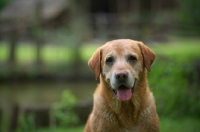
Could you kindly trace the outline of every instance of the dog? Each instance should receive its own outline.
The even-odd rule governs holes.
[[[155,53],[145,45],[141,42],[128,39],[120,39],[116,40],[110,41],[98,48],[88,62],[89,67],[93,70],[96,79],[100,78],[100,83],[97,87],[94,93],[94,100],[93,109],[88,119],[83,132],[160,132],[159,118],[156,111],[156,107],[153,94],[150,90],[148,85],[147,74],[147,70],[150,71],[151,70],[151,66],[155,58]]]

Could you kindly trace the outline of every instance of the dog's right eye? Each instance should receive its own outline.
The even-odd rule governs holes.
[[[114,61],[113,57],[108,57],[106,60],[106,64],[111,65],[112,65]]]

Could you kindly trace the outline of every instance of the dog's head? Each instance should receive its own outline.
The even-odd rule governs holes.
[[[135,86],[139,78],[139,76],[143,71],[144,73],[145,67],[149,72],[151,68],[151,65],[153,62],[155,58],[155,54],[146,46],[141,42],[131,40],[127,39],[122,39],[118,40],[115,40],[108,42],[104,45],[98,48],[88,62],[88,64],[94,72],[97,80],[100,75],[101,75],[105,81],[111,88],[118,98],[119,99],[123,101],[129,100],[132,96],[132,94],[134,91]]]

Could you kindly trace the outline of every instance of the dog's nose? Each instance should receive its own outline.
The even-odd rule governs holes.
[[[128,72],[126,71],[120,71],[115,73],[115,78],[119,81],[123,81],[128,78]]]

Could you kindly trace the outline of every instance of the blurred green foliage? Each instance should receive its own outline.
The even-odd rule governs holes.
[[[160,126],[161,132],[171,132],[169,131],[178,132],[199,132],[200,127],[199,126],[199,119],[197,118],[193,118],[185,116],[184,117],[173,119],[174,118],[164,117],[160,117]]]
[[[82,126],[80,126],[69,128],[65,129],[67,128],[62,128],[60,127],[52,129],[40,129],[36,132],[83,132],[84,128],[83,124]]]
[[[0,11],[7,5],[12,1],[14,0],[0,0]]]
[[[74,110],[74,108],[76,103],[76,99],[74,95],[72,94],[70,90],[64,90],[61,97],[61,101],[53,104],[52,107],[52,113],[55,118],[56,124],[57,126],[64,127],[68,128],[78,124],[79,123],[79,119]]]
[[[19,132],[32,132],[36,131],[36,126],[34,118],[34,115],[33,114],[30,114],[22,116],[19,118],[19,123],[16,131]]]
[[[198,0],[178,0],[178,5],[179,3],[180,8],[178,12],[179,20],[179,25],[177,26],[181,26],[184,30],[189,32],[193,32],[200,34],[200,25],[199,27],[200,23],[200,1]]]
[[[186,116],[184,115],[196,116],[200,117],[200,102],[197,100],[200,100],[200,91],[198,87],[199,77],[200,79],[200,74],[196,72],[197,64],[199,63],[200,65],[200,58],[195,55],[190,54],[190,55],[186,57],[182,54],[178,54],[175,56],[164,56],[159,55],[154,63],[152,68],[152,72],[148,74],[149,82],[152,90],[155,95],[157,104],[157,108],[159,115],[166,116]]]

